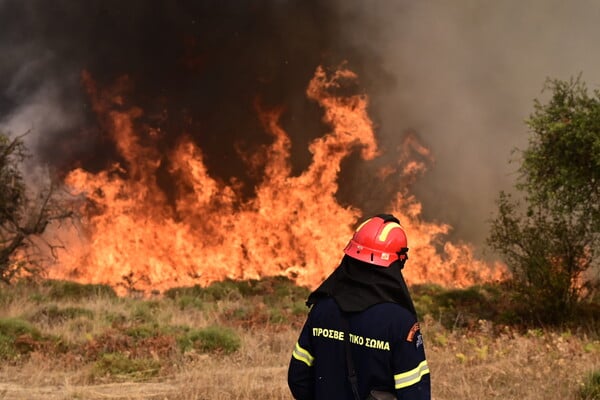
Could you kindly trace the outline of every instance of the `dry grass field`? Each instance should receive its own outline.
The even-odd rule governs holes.
[[[306,312],[303,304],[307,291],[279,278],[257,282],[226,282],[203,289],[193,288],[170,291],[159,299],[117,298],[105,287],[57,282],[49,282],[34,288],[24,285],[0,288],[0,399],[174,399],[291,399],[286,383],[287,365]],[[598,398],[600,362],[600,342],[598,332],[592,327],[531,329],[497,323],[481,318],[466,309],[441,307],[434,297],[416,294],[415,299],[423,314],[423,330],[432,377],[433,398],[438,400],[463,399],[505,399],[538,400],[554,398],[588,400]],[[596,384],[588,380],[595,371]]]

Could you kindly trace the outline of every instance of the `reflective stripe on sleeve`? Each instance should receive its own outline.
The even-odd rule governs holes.
[[[293,358],[294,358],[302,362],[303,362],[310,367],[311,367],[314,361],[314,357],[306,350],[301,347],[300,346],[297,342],[294,350],[292,354]]]
[[[395,388],[398,389],[404,388],[410,386],[419,382],[424,375],[430,373],[427,362],[428,361],[424,360],[415,368],[409,371],[394,375],[395,384]]]

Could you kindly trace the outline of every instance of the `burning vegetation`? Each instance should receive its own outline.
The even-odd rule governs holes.
[[[256,113],[272,141],[251,154],[238,151],[248,170],[258,171],[259,178],[249,197],[241,195],[246,189],[242,180],[235,177],[227,180],[212,176],[204,160],[206,153],[193,139],[193,131],[178,137],[173,146],[163,147],[165,132],[141,121],[145,111],[131,102],[132,82],[126,76],[105,87],[99,86],[92,75],[84,71],[82,80],[100,127],[118,152],[119,161],[98,172],[75,167],[66,176],[64,182],[77,197],[82,220],[79,229],[63,227],[55,233],[66,246],[48,272],[49,277],[88,283],[107,283],[119,290],[164,291],[172,287],[205,285],[224,279],[256,279],[268,276],[286,276],[305,286],[314,287],[337,266],[346,243],[363,212],[358,207],[341,205],[336,196],[342,161],[357,151],[364,160],[375,160],[380,154],[372,121],[368,114],[368,97],[363,94],[348,93],[347,87],[354,85],[359,77],[345,66],[333,71],[318,67],[306,90],[306,96],[321,108],[327,132],[309,143],[310,163],[299,173],[293,173],[290,159],[292,140],[280,123],[283,110],[256,106]],[[409,234],[410,259],[404,274],[410,284],[429,282],[458,287],[502,278],[506,272],[503,265],[486,263],[475,258],[471,246],[444,240],[451,227],[445,224],[425,221],[421,218],[421,205],[406,185],[398,187],[385,211],[396,215]],[[395,174],[409,183],[425,171],[431,155],[414,134],[406,134],[397,164],[384,166],[373,180],[380,180]]]

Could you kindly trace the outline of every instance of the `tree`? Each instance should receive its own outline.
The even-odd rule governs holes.
[[[518,200],[512,195],[501,191],[498,201],[498,213],[492,221],[488,244],[502,255],[513,274],[513,281],[528,309],[540,320],[561,320],[584,296],[586,287],[598,282],[598,276],[583,276],[598,270],[600,235],[600,92],[596,91],[589,95],[586,85],[579,78],[566,81],[548,79],[544,88],[552,92],[546,104],[535,99],[534,110],[526,122],[532,133],[527,148],[522,151],[516,150],[521,162],[515,187]]]
[[[28,156],[22,135],[11,140],[5,135],[0,133],[0,280],[8,283],[22,272],[39,273],[39,267],[31,257],[30,249],[38,247],[38,240],[52,221],[69,218],[73,215],[58,198],[55,184],[51,183],[33,192],[27,186],[21,168],[24,161]],[[40,239],[44,243],[53,251],[57,247]]]

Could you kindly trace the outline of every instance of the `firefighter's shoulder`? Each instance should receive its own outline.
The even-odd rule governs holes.
[[[319,316],[335,314],[339,313],[340,311],[338,306],[334,299],[330,297],[326,297],[321,299],[312,306],[310,310],[310,315],[314,317]]]
[[[367,310],[371,319],[378,320],[387,320],[399,324],[411,324],[416,322],[416,316],[410,312],[407,308],[399,304],[390,302],[385,302],[374,305]]]

